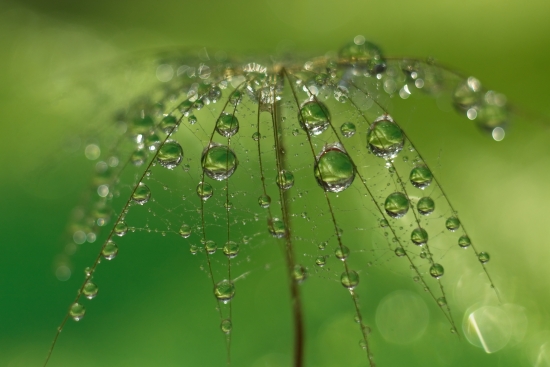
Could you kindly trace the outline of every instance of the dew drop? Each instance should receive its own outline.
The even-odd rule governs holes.
[[[198,247],[196,245],[192,245],[191,244],[190,249],[191,254],[195,255],[195,253],[196,255],[198,251]]]
[[[224,279],[217,283],[214,288],[214,294],[216,298],[224,303],[228,302],[234,297],[235,293],[235,288],[234,284],[230,280],[226,280]]]
[[[356,132],[356,125],[351,122],[346,122],[341,125],[340,130],[343,136],[347,138],[349,138],[353,136]]]
[[[341,284],[345,287],[349,289],[353,289],[358,285],[359,281],[359,277],[358,273],[352,270],[347,271],[349,272],[343,272],[341,275]]]
[[[146,134],[152,130],[154,126],[154,122],[151,116],[145,116],[136,118],[133,120],[132,131],[135,135],[142,134],[142,135]]]
[[[480,252],[478,255],[478,257],[479,261],[483,264],[487,263],[490,259],[490,255],[486,252]]]
[[[384,207],[387,214],[393,218],[400,218],[404,216],[408,212],[409,208],[409,201],[405,194],[398,192],[394,192],[387,197],[385,201]]]
[[[452,232],[455,232],[460,226],[460,221],[457,217],[453,216],[450,216],[446,221],[445,225],[448,230]]]
[[[241,102],[243,94],[242,93],[240,90],[237,89],[233,91],[229,97],[229,103],[235,106],[236,106]]]
[[[475,120],[479,128],[488,133],[493,133],[494,129],[499,128],[504,129],[508,123],[510,118],[508,109],[504,106],[494,104],[484,103],[477,111],[477,116]]]
[[[233,258],[237,256],[239,252],[239,246],[236,242],[232,241],[230,241],[226,243],[223,248],[223,252],[229,259]]]
[[[213,194],[213,189],[211,185],[205,182],[201,181],[198,185],[196,191],[199,197],[204,201],[208,200]]]
[[[177,125],[177,120],[175,116],[169,115],[163,118],[160,123],[159,127],[164,133],[168,134],[174,130]]]
[[[139,150],[134,151],[130,158],[131,163],[136,166],[140,166],[144,164],[147,159],[147,153],[146,151],[142,149],[137,149]]]
[[[258,141],[260,138],[260,134],[258,132],[254,132],[252,135],[252,139],[255,141]]]
[[[160,138],[159,137],[156,133],[151,133],[153,134],[148,135],[145,140],[145,144],[150,151],[154,151],[160,146],[161,142]]]
[[[370,126],[367,133],[367,146],[374,155],[387,159],[391,159],[397,156],[404,146],[404,135],[400,127],[393,121],[389,115],[383,115],[375,120]]]
[[[293,278],[297,281],[295,282],[302,283],[307,277],[307,273],[306,269],[302,266],[298,264],[297,263],[294,267],[292,274]]]
[[[217,244],[212,240],[207,240],[205,244],[205,248],[208,254],[213,254],[216,252],[217,248]]]
[[[326,241],[324,241],[318,244],[318,248],[321,250],[324,250],[328,244]]]
[[[212,143],[202,152],[201,162],[204,172],[211,178],[220,181],[229,178],[236,170],[238,163],[236,155],[229,147]]]
[[[429,271],[431,276],[437,279],[439,279],[444,273],[444,269],[442,265],[435,263],[430,267],[430,269]]]
[[[315,100],[307,101],[300,107],[300,109],[298,117],[301,128],[311,135],[318,135],[325,131],[328,127],[330,123],[330,114],[326,106],[322,103]]]
[[[415,228],[411,233],[411,240],[414,244],[418,245],[422,245],[426,243],[428,240],[428,234],[426,230],[422,228],[418,227],[420,228]]]
[[[196,116],[195,115],[191,115],[187,117],[189,118],[187,119],[189,124],[192,125],[196,124],[197,122],[198,121]]]
[[[230,333],[232,329],[232,323],[230,319],[225,319],[221,321],[220,327],[221,331],[226,334],[230,334]]]
[[[158,151],[157,160],[160,164],[162,166],[169,169],[172,169],[178,166],[181,162],[183,158],[183,151],[181,145],[177,142],[173,140],[167,140]]]
[[[317,266],[321,267],[325,266],[326,262],[326,256],[322,255],[316,258],[315,263]]]
[[[454,105],[457,110],[465,112],[472,108],[476,106],[481,102],[482,94],[481,88],[481,84],[479,80],[473,77],[469,77],[458,84],[452,95]]]
[[[466,235],[464,235],[459,238],[458,243],[460,247],[465,249],[469,247],[471,245],[471,241],[469,237]]]
[[[217,121],[216,126],[216,131],[221,135],[225,137],[230,137],[237,133],[239,129],[239,123],[237,117],[231,114],[225,113],[227,112],[222,112]]]
[[[118,252],[118,248],[116,244],[113,241],[109,240],[106,244],[102,250],[102,256],[107,260],[111,260],[115,258],[117,256]]]
[[[389,226],[389,223],[387,219],[383,218],[384,219],[380,219],[379,223],[380,227],[385,228]]]
[[[411,170],[409,178],[412,185],[420,189],[424,189],[430,185],[433,179],[433,175],[429,168],[425,165],[419,165]]]
[[[417,209],[420,214],[425,215],[430,215],[435,209],[435,205],[434,200],[430,197],[424,197],[420,199],[419,200],[417,204]]]
[[[117,236],[121,237],[125,235],[126,234],[128,230],[128,226],[126,224],[123,220],[120,220],[116,225],[114,228],[114,232]]]
[[[364,36],[355,37],[355,42],[351,42],[340,49],[338,54],[341,60],[345,62],[350,63],[355,67],[359,67],[364,66],[369,74],[374,75],[381,73],[386,69],[386,64],[380,48],[376,45],[370,42],[364,40]]]
[[[394,251],[396,256],[401,257],[405,256],[406,254],[406,253],[403,247],[397,247]]]
[[[132,199],[134,202],[138,204],[143,205],[149,201],[151,194],[150,189],[144,183],[140,182],[132,195]]]
[[[84,316],[86,311],[84,306],[78,303],[73,303],[70,308],[69,313],[72,318],[76,321],[80,321]]]
[[[344,245],[336,247],[335,252],[335,257],[342,261],[346,260],[350,253],[350,251],[348,247]]]
[[[444,297],[439,297],[437,300],[438,305],[441,306],[446,306],[447,304],[446,298]]]
[[[351,185],[355,177],[355,170],[350,157],[339,144],[334,144],[325,146],[320,154],[314,167],[314,174],[318,184],[326,191],[335,192],[341,192]]]
[[[95,284],[90,281],[89,281],[87,282],[86,282],[83,288],[82,292],[86,298],[91,299],[95,298],[98,292],[98,288]]]
[[[187,224],[184,223],[180,228],[178,233],[179,233],[181,237],[185,238],[189,238],[191,234],[191,227]]]
[[[290,189],[294,184],[294,176],[292,172],[290,171],[285,170],[281,170],[277,176],[276,180],[277,184],[281,189],[286,190]]]
[[[282,238],[286,236],[286,229],[284,223],[281,219],[277,218],[272,218],[274,219],[268,220],[268,228],[269,232],[273,237],[278,238]]]
[[[267,195],[261,195],[258,200],[259,205],[263,208],[267,208],[269,207],[271,202],[271,198]]]

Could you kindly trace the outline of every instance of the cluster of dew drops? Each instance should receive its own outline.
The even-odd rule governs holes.
[[[380,48],[359,36],[339,51],[339,63],[382,80],[385,73],[384,89],[389,93],[399,90],[398,95],[404,99],[410,97],[412,85],[428,94],[437,89],[440,81],[437,66],[430,62],[403,60],[399,64],[408,81],[397,90]],[[156,162],[167,169],[173,169],[182,163],[184,154],[181,144],[169,137],[179,127],[180,119],[171,114],[164,114],[157,124],[152,114],[143,109],[130,123],[132,136],[136,143],[136,148],[129,160],[135,166],[143,165],[152,151],[156,154]],[[455,109],[472,121],[498,141],[503,139],[509,116],[505,98],[502,94],[484,90],[476,77],[461,78],[451,94]],[[324,146],[315,159],[314,176],[320,187],[326,191],[337,193],[345,190],[353,183],[356,173],[352,160],[341,144],[336,142]],[[237,107],[246,93],[253,101],[268,104],[281,99],[282,89],[277,83],[278,77],[265,67],[253,63],[242,66],[242,74],[248,81],[244,90],[234,89],[228,98],[231,105]],[[385,114],[372,122],[366,134],[367,148],[374,155],[390,162],[401,152],[405,143],[405,135],[389,114]],[[198,120],[192,112],[221,99],[222,89],[228,88],[227,81],[216,83],[209,82],[210,69],[201,63],[201,67],[186,72],[197,79],[187,94],[188,98],[176,107],[192,126]],[[239,162],[235,153],[230,147],[212,142],[202,151],[201,162],[202,170],[209,178],[220,181],[228,179],[236,170]],[[298,119],[301,128],[312,137],[326,132],[331,123],[330,112],[324,103],[311,97],[299,106]],[[411,204],[405,192],[396,191],[386,197],[383,208],[389,217],[396,219],[403,217],[409,210]],[[215,131],[228,139],[239,132],[239,120],[235,115],[222,112],[216,120]],[[435,177],[425,164],[418,164],[410,171],[409,180],[414,187],[421,189],[429,187]],[[235,295],[235,285],[229,280],[223,279],[214,286],[214,296],[223,303],[229,302]],[[93,268],[85,268],[86,280],[78,294],[92,300],[98,294],[98,287],[92,282]],[[151,190],[141,181],[135,186],[130,203],[144,205],[151,199]],[[283,238],[287,234],[283,220],[273,217],[268,224],[268,233],[277,238]],[[294,176],[291,171],[280,169],[275,182],[284,191],[294,186]],[[423,216],[430,215],[435,209],[435,201],[428,196],[418,199],[416,210]],[[352,269],[341,275],[341,285],[351,290],[359,284],[359,275]],[[114,259],[118,253],[118,247],[110,238],[102,247],[101,256],[108,261]],[[203,180],[197,185],[196,193],[204,202],[214,195],[213,187]],[[411,241],[420,247],[428,242],[428,233],[422,228],[414,228],[411,233]],[[70,306],[69,315],[77,322],[84,317],[85,307],[76,301]],[[222,249],[228,259],[237,256],[240,245],[230,240]],[[356,135],[356,125],[345,121],[339,128],[344,139]],[[129,230],[122,216],[116,223],[112,233],[123,237]],[[446,220],[446,229],[454,232],[460,228],[460,220],[454,215]],[[431,276],[438,279],[445,273],[441,264],[433,263],[429,271]],[[348,97],[346,87],[336,87],[334,93],[335,99],[342,102]],[[303,281],[306,275],[303,266],[297,265],[292,273],[297,281]],[[349,249],[344,246],[336,248],[335,256],[344,261],[349,254]],[[269,208],[272,199],[265,193],[258,198],[259,207]],[[187,239],[191,234],[191,226],[183,223],[179,231],[180,236]],[[468,248],[472,243],[466,234],[458,239],[459,247]],[[216,252],[216,245],[211,241],[202,241],[207,253]],[[489,253],[480,252],[477,256],[482,265],[490,260]],[[231,329],[231,320],[222,320],[221,329],[227,334]],[[97,193],[103,198],[108,187],[102,181]],[[320,73],[314,78],[318,82],[325,82],[329,74]],[[319,266],[325,266],[326,256],[319,256],[314,262]],[[398,257],[406,256],[405,248],[397,247],[394,252]],[[168,137],[163,141],[156,132],[156,128]],[[389,227],[388,220],[381,219],[380,226]],[[256,141],[261,138],[256,131],[251,138]],[[159,111],[161,106],[157,104],[149,111]],[[191,248],[193,255],[199,251],[194,244]],[[306,84],[298,78],[296,85]],[[312,92],[303,85],[305,91]]]

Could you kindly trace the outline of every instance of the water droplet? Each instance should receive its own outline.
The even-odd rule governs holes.
[[[208,254],[213,254],[216,252],[217,248],[217,244],[212,240],[207,240],[205,244],[205,248]]]
[[[383,115],[375,120],[370,126],[367,133],[367,146],[372,153],[379,157],[387,159],[391,159],[397,156],[402,149],[404,144],[404,134],[398,125],[393,121],[389,115]]]
[[[196,116],[192,114],[188,116],[188,120],[187,118],[189,124],[192,125],[196,124],[197,122],[198,121]]]
[[[380,227],[384,228],[389,226],[389,223],[387,219],[383,218],[384,219],[380,219],[379,223]]]
[[[114,232],[117,236],[121,237],[125,235],[126,234],[128,230],[128,226],[126,224],[123,220],[120,220],[116,225],[114,228]]]
[[[340,49],[338,55],[343,62],[351,63],[354,67],[359,68],[364,67],[369,74],[374,75],[381,73],[386,69],[386,64],[380,48],[376,45],[361,38],[356,37],[355,39],[361,42],[351,42]]]
[[[233,91],[229,97],[229,103],[235,106],[236,106],[241,102],[243,94],[242,93],[240,90],[237,89]]]
[[[159,128],[168,135],[172,130],[174,130],[177,125],[177,120],[175,116],[169,115],[163,118],[160,123]]]
[[[447,304],[446,298],[444,297],[439,297],[437,300],[438,305],[441,306],[446,306]]]
[[[292,172],[290,171],[285,170],[281,170],[277,176],[276,180],[277,184],[281,189],[286,190],[290,189],[294,184],[294,176]]]
[[[91,276],[92,272],[92,268],[90,267],[86,267],[84,270],[84,272],[86,276],[86,278],[89,278]]]
[[[325,146],[320,154],[314,167],[314,175],[319,185],[325,189],[325,191],[336,192],[341,192],[351,185],[355,177],[355,170],[351,159],[347,153],[343,150],[339,144]]]
[[[232,323],[230,319],[225,319],[221,321],[220,327],[223,333],[228,334],[231,332],[232,328]]]
[[[394,251],[396,256],[401,257],[405,256],[406,254],[406,253],[403,247],[397,247]]]
[[[328,127],[330,123],[330,114],[326,106],[322,103],[315,100],[310,101],[306,101],[300,108],[298,118],[302,129],[312,135],[318,135],[325,131]]]
[[[284,223],[281,219],[277,218],[273,218],[272,220],[268,220],[268,229],[271,235],[276,238],[282,238],[286,236],[286,229]]]
[[[212,143],[202,152],[201,162],[204,172],[211,178],[220,181],[229,178],[236,170],[238,163],[236,155],[229,147]]]
[[[261,195],[258,200],[259,205],[263,208],[267,208],[269,207],[271,202],[271,198],[267,195]]]
[[[151,194],[150,189],[146,185],[141,182],[140,182],[136,188],[132,196],[132,200],[136,203],[142,205],[143,205],[149,201]]]
[[[98,292],[98,288],[95,284],[90,281],[89,281],[87,282],[86,282],[83,288],[82,292],[86,298],[91,299],[95,298]]]
[[[109,240],[106,244],[102,250],[102,256],[107,260],[111,260],[115,258],[117,256],[118,252],[118,248],[116,244],[113,241]]]
[[[343,272],[341,275],[341,282],[343,286],[349,289],[353,289],[358,285],[359,281],[359,277],[358,273],[352,270],[347,271],[349,272]]]
[[[409,178],[412,185],[420,189],[424,189],[430,185],[433,179],[433,176],[429,168],[425,165],[419,165],[411,170]]]
[[[184,223],[180,228],[179,231],[180,236],[184,238],[186,238],[190,237],[192,231],[190,226],[189,225]]]
[[[424,215],[428,215],[432,213],[435,209],[435,204],[432,198],[430,197],[424,197],[420,199],[419,200],[417,204],[417,209],[420,214]]]
[[[499,128],[503,129],[507,126],[510,118],[508,109],[504,106],[495,105],[495,104],[484,103],[477,111],[477,116],[475,120],[479,128],[488,133],[492,133],[495,128]]]
[[[157,160],[160,164],[162,166],[169,169],[172,169],[176,167],[181,163],[183,156],[183,151],[181,145],[177,142],[173,140],[167,140],[158,151]]]
[[[147,147],[150,151],[155,151],[160,145],[161,141],[159,137],[156,133],[152,133],[146,137],[145,142],[144,142]]]
[[[260,138],[260,134],[258,132],[254,132],[252,135],[252,139],[255,141],[258,141]]]
[[[415,228],[411,233],[411,240],[414,244],[418,245],[422,245],[426,243],[428,240],[428,234],[426,230],[422,228]]]
[[[142,149],[137,149],[139,150],[134,151],[130,159],[131,163],[136,166],[140,166],[144,164],[147,159],[147,153],[146,151]]]
[[[482,96],[481,83],[477,79],[473,77],[469,77],[458,84],[452,95],[453,101],[454,106],[460,111],[464,112],[478,105],[481,101]]]
[[[212,186],[208,183],[204,182],[201,181],[198,185],[196,191],[198,195],[201,199],[205,201],[210,198],[213,194],[213,190]]]
[[[316,265],[320,266],[318,267],[323,267],[326,263],[326,256],[322,255],[320,256],[318,256],[315,261]]]
[[[452,232],[455,232],[460,226],[460,221],[457,217],[453,216],[447,219],[445,225],[448,230]]]
[[[342,124],[340,128],[341,132],[344,137],[349,138],[353,136],[355,134],[356,130],[356,125],[351,122],[346,122]]]
[[[435,263],[430,267],[430,269],[429,271],[431,276],[437,279],[439,279],[444,273],[444,269],[442,265]]]
[[[321,250],[324,250],[328,244],[326,241],[324,241],[318,244],[318,248]]]
[[[466,235],[464,235],[459,238],[458,243],[461,248],[467,248],[471,245],[471,241],[469,237]]]
[[[195,255],[195,253],[196,255],[198,251],[198,247],[196,245],[192,245],[191,244],[190,249],[191,254]]]
[[[303,282],[307,277],[307,273],[306,269],[302,266],[298,264],[297,263],[294,267],[292,275],[295,280],[299,283]]]
[[[224,245],[223,250],[224,254],[229,258],[233,258],[237,256],[239,252],[239,245],[235,242],[233,241],[229,241]]]
[[[387,197],[385,201],[384,207],[387,214],[393,218],[400,218],[404,216],[408,212],[409,208],[409,201],[405,194],[398,192],[394,192]]]
[[[231,114],[225,113],[227,112],[222,112],[217,121],[216,126],[216,131],[221,135],[225,137],[230,137],[237,133],[239,128],[239,123],[237,117]]]
[[[228,302],[234,297],[235,293],[235,288],[234,284],[230,280],[226,280],[224,279],[217,283],[214,288],[214,294],[216,298],[224,303]]]
[[[335,255],[338,259],[343,261],[346,260],[350,253],[350,251],[348,247],[344,245],[336,247],[335,251]]]
[[[69,313],[72,318],[76,321],[80,321],[84,316],[86,311],[84,306],[78,303],[73,303],[70,308]]]
[[[483,264],[487,263],[490,259],[490,255],[486,252],[480,252],[478,255],[478,257],[479,261]]]
[[[134,134],[139,135],[139,134],[143,135],[148,133],[152,130],[154,126],[154,122],[151,116],[145,116],[136,118],[133,120],[132,131]]]

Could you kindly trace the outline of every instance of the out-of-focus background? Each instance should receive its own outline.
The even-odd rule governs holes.
[[[172,47],[205,46],[237,53],[269,54],[281,51],[314,54],[335,50],[359,34],[380,45],[389,56],[435,57],[439,62],[479,78],[488,88],[504,93],[520,113],[502,142],[495,142],[456,116],[436,127],[421,121],[406,127],[415,143],[437,159],[443,186],[476,237],[493,256],[488,269],[493,272],[513,316],[504,324],[513,329],[503,349],[492,353],[490,345],[501,345],[501,331],[489,332],[496,340],[479,341],[476,348],[465,339],[448,338],[448,360],[423,339],[404,346],[389,340],[378,348],[381,362],[384,354],[392,353],[405,365],[451,365],[453,360],[487,366],[550,366],[550,287],[548,223],[550,144],[548,95],[550,54],[550,4],[546,1],[390,1],[213,1],[109,1],[79,2],[62,0],[40,1],[0,1],[0,120],[2,135],[0,170],[1,249],[0,266],[0,365],[12,367],[41,366],[56,328],[82,279],[81,266],[96,255],[97,248],[80,255],[70,280],[58,281],[56,258],[63,248],[62,237],[72,209],[87,186],[91,167],[74,158],[63,159],[69,133],[87,127],[96,111],[89,110],[85,94],[73,95],[76,74],[103,84],[113,62]],[[177,261],[163,258],[160,248],[150,260],[142,249],[143,258],[123,269],[134,274],[134,282],[111,280],[125,302],[118,302],[113,293],[94,314],[90,313],[83,322],[102,326],[85,333],[72,323],[63,332],[50,366],[153,366],[213,366],[224,362],[223,339],[214,333],[200,333],[214,307],[203,305],[211,289],[199,286],[187,295],[180,295],[173,269],[183,272],[191,283],[205,274],[179,268]],[[241,345],[236,357],[254,354],[253,347],[261,350],[253,366],[279,366],[287,358],[271,351],[285,351],[286,341],[269,340],[264,329],[257,340],[250,340],[250,351]],[[338,340],[349,340],[338,334],[338,318],[326,324],[316,342],[327,347],[322,351],[326,365],[341,365]],[[487,311],[489,316],[480,318],[498,329],[500,314]],[[173,313],[153,316],[155,307],[172,303]],[[148,260],[166,264],[151,275]],[[466,284],[458,300],[471,292]],[[263,311],[279,315],[267,307]]]

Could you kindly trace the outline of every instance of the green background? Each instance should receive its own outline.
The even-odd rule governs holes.
[[[550,54],[550,4],[546,1],[413,1],[236,1],[166,2],[112,1],[51,1],[0,2],[0,121],[2,125],[0,200],[1,216],[0,299],[0,366],[41,366],[56,328],[82,279],[75,276],[63,284],[54,277],[55,258],[63,246],[61,239],[71,211],[87,184],[91,165],[76,157],[56,159],[67,132],[77,130],[94,115],[81,95],[71,99],[72,79],[65,76],[89,72],[105,79],[101,66],[132,51],[181,46],[207,46],[234,52],[271,53],[280,48],[313,54],[334,50],[359,33],[381,46],[389,56],[434,56],[442,63],[479,77],[485,86],[502,92],[523,111],[501,144],[491,141],[462,119],[454,117],[437,127],[422,121],[405,126],[413,141],[432,157],[440,155],[442,184],[464,219],[493,256],[490,265],[508,301],[524,307],[528,322],[526,335],[521,343],[489,356],[463,339],[459,342],[449,337],[449,357],[462,352],[473,365],[500,366],[550,366],[549,268],[550,244],[548,239],[549,121],[548,95]],[[154,366],[211,366],[223,363],[223,339],[213,332],[200,332],[217,323],[209,298],[211,292],[204,274],[181,265],[188,257],[173,247],[151,251],[137,246],[131,263],[115,264],[126,278],[113,273],[103,275],[111,284],[110,297],[97,298],[97,309],[84,320],[98,328],[82,329],[83,325],[70,324],[64,331],[50,366]],[[427,365],[433,353],[433,365],[448,365],[427,341],[394,349],[394,356],[401,365]],[[286,341],[272,341],[262,325],[253,325],[259,332],[236,355],[258,354],[254,348],[266,352],[268,362],[256,364],[277,366],[278,353],[285,352]],[[330,331],[338,319],[328,326],[325,356],[327,365],[339,365],[340,354],[336,341],[347,337]],[[75,275],[98,253],[91,248],[76,260]],[[264,306],[263,312],[286,318],[285,312]],[[391,353],[393,346],[380,346],[378,354]],[[188,279],[185,295],[175,286]],[[151,235],[142,241],[158,241],[158,237]]]

